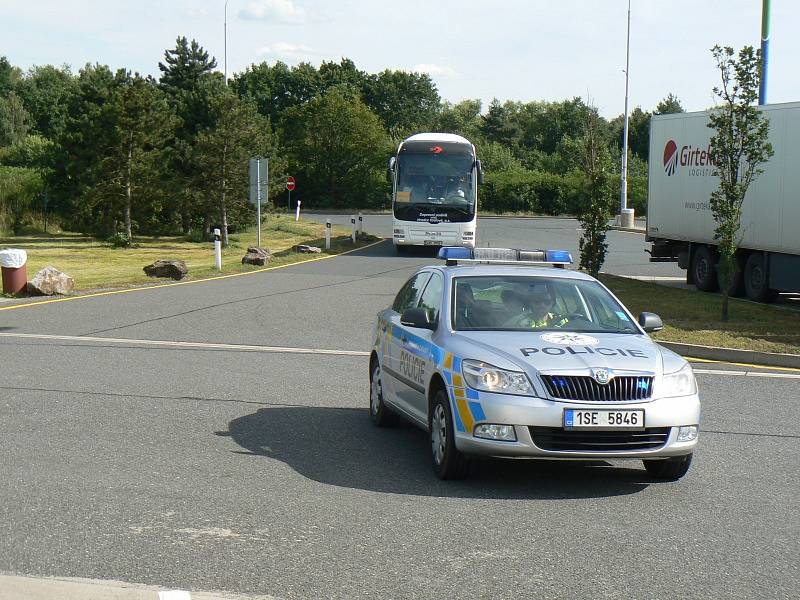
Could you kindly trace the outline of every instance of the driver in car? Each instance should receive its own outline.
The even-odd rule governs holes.
[[[535,289],[524,295],[516,291],[503,296],[504,303],[509,312],[515,312],[514,316],[507,320],[504,326],[515,328],[526,328],[537,329],[560,328],[568,323],[569,319],[554,311],[555,303],[555,297],[550,287],[546,289]]]

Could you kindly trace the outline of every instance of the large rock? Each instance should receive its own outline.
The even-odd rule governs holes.
[[[170,278],[180,281],[188,272],[188,268],[185,262],[181,260],[158,260],[142,269],[149,277]]]
[[[257,247],[248,247],[246,255],[242,259],[242,264],[248,264],[260,266],[263,266],[271,261],[272,257],[270,252],[267,248]]]
[[[306,245],[300,244],[302,245],[296,245],[292,247],[292,251],[300,253],[322,253],[322,248]]]
[[[46,295],[48,296],[60,294],[62,295],[70,293],[74,288],[74,279],[52,266],[46,266],[35,274],[32,280],[27,283],[27,290],[29,294],[36,295]]]

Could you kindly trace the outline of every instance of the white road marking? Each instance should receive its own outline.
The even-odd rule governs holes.
[[[167,591],[158,591],[158,600],[191,600],[191,596],[188,591],[178,590],[171,590]]]
[[[112,338],[100,337],[35,334],[12,333],[0,332],[0,338],[50,340],[54,341],[87,342],[127,345],[154,346],[223,350],[235,350],[272,353],[301,354],[313,354],[347,356],[369,356],[369,352],[349,350],[336,350],[328,349],[270,346],[210,343],[158,340]]]

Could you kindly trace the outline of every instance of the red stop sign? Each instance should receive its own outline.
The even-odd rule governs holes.
[[[290,191],[294,190],[296,185],[294,176],[289,176],[287,179],[286,188],[289,192]]]

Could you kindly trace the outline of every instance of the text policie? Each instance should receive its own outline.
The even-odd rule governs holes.
[[[587,354],[597,354],[605,356],[618,356],[636,358],[649,358],[644,352],[634,349],[613,349],[601,347],[597,347],[593,348],[586,346],[577,349],[570,346],[564,347],[525,348],[520,348],[520,352],[527,357],[540,352],[547,355],[553,356]]]

